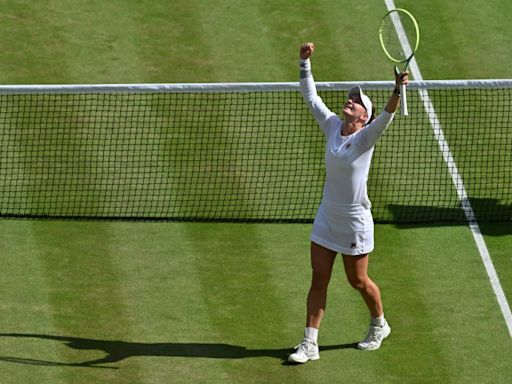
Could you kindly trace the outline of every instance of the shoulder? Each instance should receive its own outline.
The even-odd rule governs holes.
[[[324,131],[328,136],[336,132],[340,132],[343,125],[343,120],[339,118],[339,116],[334,113],[331,114],[324,124],[324,126],[322,127]]]

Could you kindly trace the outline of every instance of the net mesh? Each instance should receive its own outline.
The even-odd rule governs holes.
[[[0,96],[0,217],[39,217],[160,220],[267,222],[311,222],[320,203],[324,179],[324,138],[297,90],[295,83],[289,89],[236,91],[208,92],[147,92],[127,91],[74,93],[70,91],[26,93],[10,90]],[[432,114],[438,117],[451,153],[478,220],[485,221],[511,221],[512,191],[512,93],[510,88],[498,86],[478,88],[437,88],[427,91],[436,110],[427,110],[417,90],[410,87],[408,97],[410,116],[402,117],[397,114],[393,123],[376,146],[368,186],[375,222],[404,223],[465,220],[450,167],[446,162],[432,126]],[[333,111],[340,113],[346,91],[319,87],[319,94]],[[382,110],[390,94],[391,85],[385,89],[373,89],[367,85],[364,90],[372,99],[377,108]]]

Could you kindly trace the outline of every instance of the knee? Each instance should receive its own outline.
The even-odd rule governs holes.
[[[348,277],[348,280],[352,288],[353,288],[359,291],[365,291],[368,285],[368,283],[369,279],[364,277],[356,276],[350,276],[352,277]]]

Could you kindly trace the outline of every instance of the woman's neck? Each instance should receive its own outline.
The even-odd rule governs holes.
[[[358,131],[363,128],[363,125],[359,123],[355,122],[351,121],[353,122],[348,121],[345,119],[342,126],[341,133],[342,136],[348,136]]]

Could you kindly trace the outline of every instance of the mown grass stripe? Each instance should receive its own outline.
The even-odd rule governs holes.
[[[32,223],[28,221],[20,221],[9,220],[0,222],[1,246],[0,257],[5,257],[2,261],[2,272],[0,276],[0,287],[2,295],[0,306],[0,382],[7,384],[28,383],[35,377],[44,382],[57,382],[61,376],[61,372],[48,370],[42,372],[36,367],[22,364],[23,362],[38,358],[59,360],[61,349],[56,345],[49,345],[41,352],[39,342],[30,338],[20,339],[14,335],[21,333],[44,332],[55,329],[53,314],[49,295],[52,289],[46,277],[45,270],[36,240],[33,235]]]
[[[33,236],[43,264],[48,284],[52,287],[49,298],[56,333],[45,335],[96,340],[117,340],[124,340],[130,337],[132,324],[126,317],[126,310],[119,291],[120,287],[119,274],[112,261],[112,255],[109,246],[109,237],[106,227],[110,223],[76,223],[72,225],[64,221],[46,222],[33,222]],[[62,348],[61,363],[66,364],[82,363],[105,357],[105,350],[81,350],[80,345],[71,343],[68,348]],[[97,380],[101,377],[123,377],[124,371],[115,374],[112,370],[101,371],[96,369],[89,369],[82,372],[83,380]],[[75,373],[69,370],[63,370],[67,378],[72,382]],[[139,378],[136,370],[129,373],[130,379]]]

